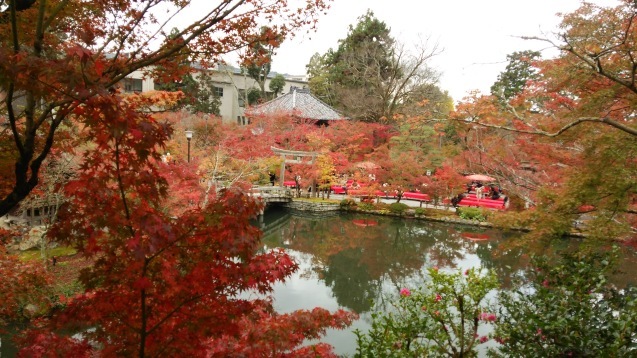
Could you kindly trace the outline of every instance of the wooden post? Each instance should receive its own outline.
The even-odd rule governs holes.
[[[285,156],[282,156],[283,160],[282,164],[281,165],[280,176],[279,181],[280,179],[280,187],[283,188],[285,187],[284,181],[285,169]]]
[[[285,163],[304,164],[312,164],[317,156],[317,153],[313,152],[296,151],[286,150],[274,147],[271,146],[271,150],[276,154],[280,155],[283,160],[280,173],[280,187],[284,188],[285,172]],[[302,162],[304,161],[300,158],[309,157],[311,158],[309,162]],[[286,156],[294,156],[294,159],[287,159]]]

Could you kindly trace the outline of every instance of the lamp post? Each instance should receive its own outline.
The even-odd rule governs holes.
[[[186,130],[185,133],[188,143],[188,154],[187,158],[188,164],[190,161],[190,143],[193,135],[193,131],[191,130]]]

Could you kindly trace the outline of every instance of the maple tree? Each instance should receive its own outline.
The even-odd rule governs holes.
[[[433,200],[437,203],[443,202],[444,199],[454,196],[464,191],[466,183],[466,179],[459,174],[456,170],[447,165],[442,165],[441,167],[437,168],[431,177],[428,177],[429,181],[425,183],[425,192],[429,193]]]
[[[56,303],[54,299],[52,284],[52,277],[46,270],[42,263],[38,261],[27,264],[22,263],[16,256],[8,253],[5,247],[1,244],[0,249],[0,271],[3,275],[3,282],[0,288],[0,295],[3,299],[0,303],[0,333],[5,325],[13,323],[20,323],[34,319],[48,312]]]
[[[107,105],[114,110],[108,118],[102,117],[102,102],[87,107],[81,115],[88,125],[81,134],[91,145],[83,151],[85,161],[78,169],[77,176],[67,183],[65,193],[70,200],[60,209],[59,218],[48,234],[77,248],[78,252],[93,260],[93,265],[81,271],[80,279],[85,291],[75,296],[61,298],[66,306],[26,334],[24,354],[35,354],[45,348],[54,351],[87,355],[97,348],[87,343],[99,343],[99,355],[130,355],[185,354],[223,356],[231,352],[268,347],[273,354],[293,354],[311,349],[298,347],[305,338],[315,338],[328,327],[338,328],[348,325],[355,316],[344,311],[330,313],[323,309],[280,315],[274,312],[268,296],[274,283],[283,280],[298,267],[282,250],[261,252],[260,230],[250,224],[250,219],[261,210],[262,204],[242,191],[229,188],[203,201],[204,191],[193,168],[184,163],[161,164],[159,152],[172,133],[172,127],[139,110],[137,106],[147,104],[140,95],[137,101],[129,100]],[[295,334],[295,338],[245,335],[244,328],[252,326],[254,330],[269,331],[269,325]],[[83,331],[82,339],[74,339],[57,333],[61,331]],[[327,346],[317,346],[317,351],[329,354]]]
[[[0,213],[6,213],[37,187],[43,163],[60,143],[57,137],[63,130],[72,130],[82,145],[71,147],[84,158],[75,169],[77,175],[64,186],[68,201],[59,209],[59,219],[48,234],[76,247],[79,253],[94,262],[79,275],[85,291],[74,297],[62,297],[64,309],[50,313],[50,317],[26,333],[23,353],[37,355],[45,351],[76,356],[95,354],[96,342],[102,355],[204,354],[207,350],[221,356],[237,347],[213,348],[240,337],[241,329],[249,323],[268,331],[268,325],[284,327],[287,332],[298,332],[294,340],[266,341],[272,337],[262,337],[261,343],[274,345],[273,354],[291,354],[310,351],[312,347],[298,348],[305,337],[314,338],[327,327],[344,327],[354,316],[342,311],[332,314],[322,309],[277,316],[267,298],[273,283],[285,279],[297,266],[283,251],[259,252],[261,234],[248,221],[262,208],[259,202],[234,188],[211,195],[206,199],[196,171],[181,161],[162,165],[160,156],[174,130],[170,123],[157,121],[150,113],[177,102],[181,93],[122,94],[117,84],[136,70],[162,80],[181,78],[189,69],[181,63],[186,55],[191,62],[210,63],[223,53],[260,39],[254,30],[262,19],[274,24],[278,34],[287,35],[295,28],[310,23],[327,5],[321,0],[298,8],[279,2],[227,0],[209,4],[193,21],[169,36],[162,30],[167,24],[154,13],[159,6],[172,6],[176,19],[191,3],[155,1],[138,2],[43,2],[18,12],[10,6],[7,14],[9,21],[0,23],[3,44],[0,48],[3,108],[11,132],[3,133],[2,144],[15,143],[14,158],[1,160],[3,165],[15,164],[13,187],[1,200]],[[79,340],[59,333],[61,328],[84,333]],[[258,345],[259,338],[243,337],[240,344]],[[43,282],[28,281],[36,288],[45,286]],[[320,345],[317,350],[329,355],[328,349]],[[259,294],[257,299],[242,295]],[[20,275],[23,284],[29,275]]]
[[[532,63],[537,72],[535,78],[526,82],[524,89],[504,103],[492,96],[474,96],[459,106],[454,118],[462,123],[457,133],[464,138],[466,167],[480,168],[500,179],[510,192],[518,194],[529,205],[536,206],[536,210],[525,213],[539,235],[562,235],[572,230],[573,222],[580,219],[582,206],[592,207],[586,225],[578,227],[592,237],[603,238],[627,237],[634,234],[635,220],[632,200],[635,195],[634,180],[636,171],[634,139],[637,134],[634,124],[634,105],[637,93],[635,82],[635,43],[637,34],[634,3],[630,1],[621,1],[617,6],[607,7],[584,3],[574,12],[563,15],[559,33],[555,39],[532,37],[528,38],[545,42],[560,50],[559,56],[553,59],[538,59]]]
[[[0,164],[13,166],[12,187],[0,200],[0,215],[4,215],[23,199],[38,185],[40,169],[56,142],[56,133],[89,104],[95,104],[97,98],[112,98],[119,82],[136,71],[144,72],[161,81],[180,78],[190,69],[181,61],[186,55],[190,61],[205,65],[216,62],[220,55],[260,40],[259,24],[266,22],[279,36],[289,36],[295,28],[306,25],[314,26],[317,15],[327,8],[327,2],[321,0],[297,6],[285,2],[225,0],[198,5],[196,16],[188,13],[191,1],[173,1],[151,0],[135,2],[71,2],[51,0],[41,0],[37,4],[30,2],[26,8],[10,6],[4,8],[0,25],[0,67],[2,107],[0,111],[7,119],[10,129],[9,135],[3,133],[2,142],[11,143],[13,156]],[[172,21],[183,22],[176,32],[170,32]],[[168,18],[158,16],[159,10],[169,14]],[[109,111],[105,108],[102,115],[109,116]]]

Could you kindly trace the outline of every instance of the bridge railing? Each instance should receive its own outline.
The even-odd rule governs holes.
[[[267,198],[287,198],[291,199],[293,197],[293,193],[291,189],[272,186],[256,186],[251,189],[251,194],[254,196],[259,196],[263,198],[267,201]]]

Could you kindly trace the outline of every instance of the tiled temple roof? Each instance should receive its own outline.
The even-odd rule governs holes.
[[[322,101],[311,94],[308,89],[302,89],[293,87],[289,93],[267,102],[253,107],[249,109],[249,114],[254,115],[261,115],[285,112],[294,112],[297,117],[305,119],[328,121],[342,119],[345,117]]]

